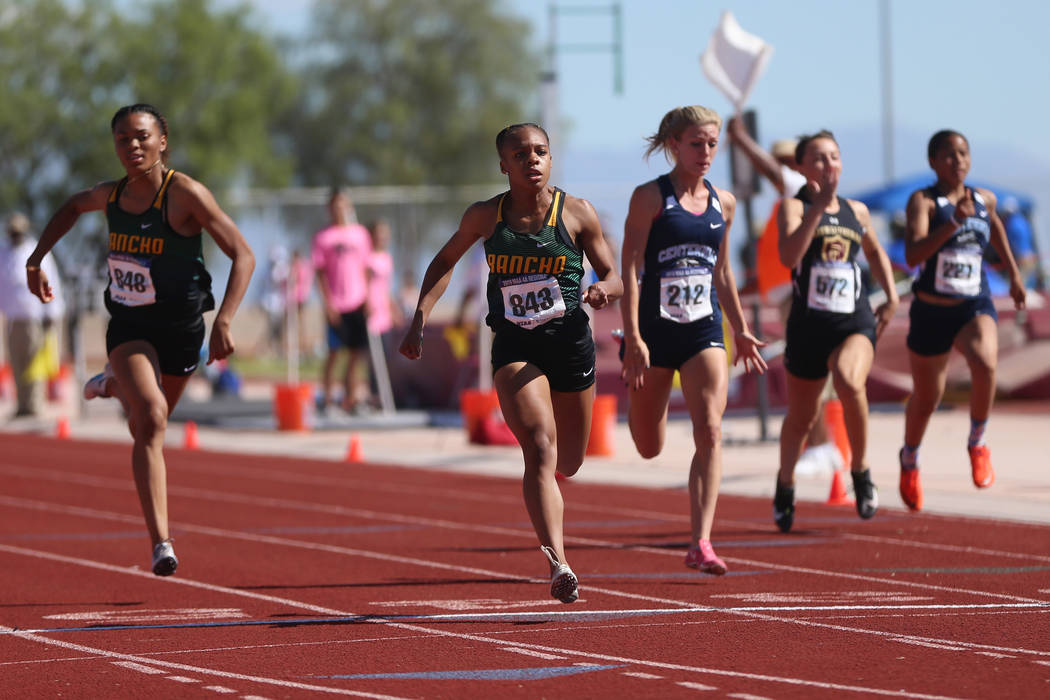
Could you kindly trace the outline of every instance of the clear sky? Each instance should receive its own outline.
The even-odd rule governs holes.
[[[879,0],[753,0],[717,3],[704,0],[623,0],[624,93],[613,92],[613,59],[611,53],[573,51],[572,44],[609,42],[613,35],[609,15],[574,13],[579,7],[609,7],[613,0],[500,0],[508,10],[530,21],[537,50],[547,46],[550,5],[556,5],[558,100],[563,127],[560,142],[551,145],[561,168],[558,185],[592,200],[607,217],[612,234],[619,237],[631,187],[668,168],[658,155],[647,165],[640,160],[645,137],[654,131],[665,111],[680,104],[703,104],[725,114],[732,106],[704,77],[698,61],[724,9],[732,11],[742,27],[774,46],[773,56],[748,105],[757,111],[760,143],[829,127],[839,138],[844,164],[842,193],[848,195],[883,183],[882,92],[879,40]],[[1039,0],[888,0],[892,46],[892,86],[895,176],[928,172],[924,144],[937,129],[952,128],[967,135],[973,152],[972,177],[1027,192],[1037,198],[1036,227],[1047,255],[1050,237],[1050,137],[1045,120],[1050,111],[1050,40],[1050,2]],[[275,0],[256,0],[252,2],[275,26],[293,30],[306,20],[302,5]],[[722,152],[710,177],[716,184],[729,187],[727,151]],[[755,213],[767,211],[768,192],[758,200]],[[522,118],[539,119],[538,109]],[[478,141],[488,148],[491,134]]]

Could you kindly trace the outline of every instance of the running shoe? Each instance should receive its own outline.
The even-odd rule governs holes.
[[[575,602],[578,598],[578,582],[577,578],[568,565],[558,561],[556,554],[552,548],[541,545],[541,549],[554,569],[551,575],[551,583],[550,592],[552,597],[566,604]]]
[[[727,566],[715,553],[709,539],[698,539],[697,545],[689,547],[685,560],[685,565],[705,573],[720,576],[727,572]]]
[[[783,486],[778,480],[776,484],[775,494],[773,504],[773,516],[776,524],[781,531],[786,533],[790,531],[793,524],[793,520],[795,509],[794,486]]]
[[[903,501],[911,511],[917,512],[921,510],[923,503],[923,495],[918,466],[905,468],[902,461],[903,449],[899,453],[899,459],[902,463],[901,464],[899,487],[901,497]]]
[[[851,472],[858,515],[863,519],[869,519],[874,516],[878,508],[878,492],[871,478],[870,468],[860,472]]]
[[[977,445],[968,449],[971,465],[973,482],[977,488],[986,488],[990,486],[994,483],[995,475],[990,460],[990,449],[985,445]]]
[[[106,398],[110,396],[106,391],[106,385],[108,381],[114,377],[110,364],[106,363],[103,372],[94,376],[86,382],[83,388],[83,396],[85,400],[90,400],[96,398]]]
[[[160,576],[169,576],[175,573],[178,565],[178,561],[175,555],[172,544],[172,539],[169,538],[159,543],[154,547],[152,559],[152,570],[155,575]]]

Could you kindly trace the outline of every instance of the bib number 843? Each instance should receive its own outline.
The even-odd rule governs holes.
[[[541,311],[553,308],[555,301],[549,288],[542,288],[537,291],[529,291],[524,297],[520,294],[511,294],[509,298],[511,306],[511,311],[514,316],[523,317],[529,312],[536,314]]]

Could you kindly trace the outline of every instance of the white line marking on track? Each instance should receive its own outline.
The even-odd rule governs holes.
[[[16,631],[0,625],[0,631],[9,632],[23,639],[61,648],[75,650],[96,655],[100,657],[153,665],[171,669],[240,680],[282,687],[383,700],[408,700],[407,698],[356,691],[348,689],[317,685],[230,672],[130,655],[109,650],[53,639],[40,635]]]
[[[206,690],[221,694],[235,694],[239,691],[223,686],[215,685],[210,685],[202,687]]]
[[[767,697],[744,693],[733,693],[726,696],[740,700],[772,700]]]
[[[640,678],[650,680],[662,679],[664,676],[642,672],[626,671],[628,672],[622,672],[622,675],[632,677]]]
[[[565,660],[567,657],[514,647],[503,647],[502,650],[505,651],[530,656],[550,660]]]
[[[713,691],[719,688],[699,683],[686,681],[676,682],[677,685],[690,689],[700,691]]]
[[[188,684],[198,683],[201,682],[197,679],[191,678],[184,676],[172,675],[164,677],[168,680]]]
[[[134,662],[126,661],[113,662],[114,665],[119,666],[146,674],[165,674],[167,671],[155,668]]]
[[[921,700],[956,700],[947,696],[936,696],[905,691],[866,687],[713,668],[688,666],[666,662],[609,655],[582,650],[576,650],[514,641],[473,634],[467,634],[380,619],[368,619],[367,623],[387,625],[394,628],[413,631],[424,635],[454,638],[501,646],[511,646],[519,648],[660,669],[762,681],[794,686],[818,688]],[[7,632],[43,643],[119,659],[153,664],[183,670],[280,685],[288,682],[243,675],[118,653],[57,640],[0,626],[0,633]],[[29,550],[0,544],[0,550],[45,559],[57,560],[119,573],[147,576],[146,572],[39,551]],[[163,580],[173,585],[186,585],[226,592],[231,595],[255,598],[265,597],[252,592],[197,582],[189,579],[169,577]],[[382,698],[387,697],[321,686],[315,686],[323,692]],[[895,639],[894,635],[866,630],[843,629],[847,631],[872,633]],[[265,596],[273,601],[280,601],[291,606],[297,606],[296,601]],[[776,622],[795,622],[769,616],[760,616]],[[298,603],[303,609],[317,609],[313,604]],[[346,616],[351,614],[343,611],[329,611],[329,614]],[[678,602],[683,607],[690,607],[688,603]]]

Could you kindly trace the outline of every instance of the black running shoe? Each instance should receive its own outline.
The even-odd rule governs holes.
[[[863,519],[869,519],[874,516],[878,508],[878,491],[871,479],[870,468],[860,472],[851,472],[853,482],[856,507],[859,516]]]
[[[795,506],[794,490],[793,486],[784,486],[777,480],[775,494],[773,504],[773,515],[775,523],[782,532],[788,532],[792,528]]]

